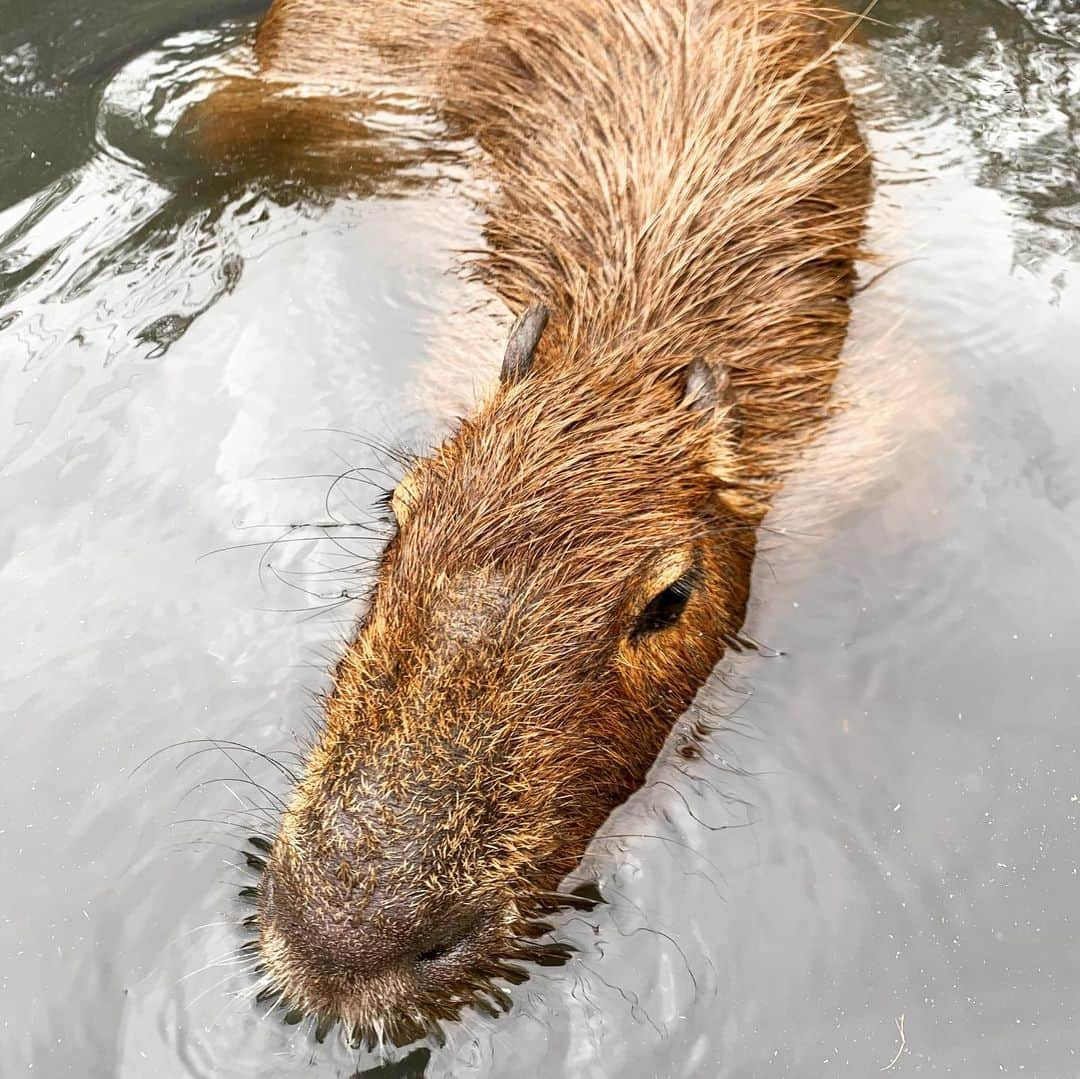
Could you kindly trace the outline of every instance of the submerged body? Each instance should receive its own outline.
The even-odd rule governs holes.
[[[556,6],[517,2],[277,0],[257,34],[258,77],[224,86],[200,109],[209,145],[252,145],[347,168],[349,143],[370,86],[357,72],[382,65],[410,76],[482,151],[489,248],[470,267],[514,313],[539,300],[552,316],[543,337],[517,327],[499,388],[431,454],[415,463],[391,498],[398,529],[385,550],[368,610],[335,672],[321,731],[273,845],[258,891],[257,919],[267,985],[292,1007],[365,1034],[407,1039],[517,973],[512,960],[531,955],[530,929],[609,812],[639,787],[674,724],[743,623],[757,527],[785,475],[830,415],[869,184],[869,163],[829,49],[836,30],[822,14],[797,3],[744,0],[569,0]]]

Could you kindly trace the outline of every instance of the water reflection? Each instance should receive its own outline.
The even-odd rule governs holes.
[[[405,195],[445,178],[461,152],[422,100],[392,88],[376,89],[336,113],[341,127],[312,142],[312,118],[327,115],[319,101],[286,115],[297,141],[275,137],[251,147],[216,148],[204,129],[214,117],[198,113],[205,96],[251,68],[249,24],[228,24],[217,30],[184,33],[131,60],[103,89],[95,126],[96,149],[90,160],[42,193],[0,214],[0,330],[11,353],[36,364],[73,347],[92,350],[107,365],[136,342],[146,358],[160,358],[213,304],[234,290],[246,256],[271,242],[274,223],[299,215],[313,222],[341,196],[357,199]],[[30,54],[16,49],[0,72],[21,89],[31,77]]]
[[[1010,5],[992,0],[946,5],[927,0],[883,0],[872,9],[873,24],[865,26],[865,36],[873,44],[873,65],[882,73],[882,93],[891,105],[887,110],[902,124],[956,125],[960,139],[951,148],[951,160],[969,170],[975,183],[1008,196],[1016,210],[1017,262],[1034,267],[1050,252],[1075,257],[1080,251],[1078,193],[1080,189],[1080,14],[1068,3],[1025,0]]]

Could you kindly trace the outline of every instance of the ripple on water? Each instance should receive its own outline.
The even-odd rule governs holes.
[[[912,158],[932,169],[958,165],[979,185],[1006,195],[1016,206],[1016,242],[1028,261],[1053,253],[1074,257],[1078,250],[1080,170],[1080,65],[1077,61],[1078,14],[1067,4],[1026,2],[1009,5],[990,0],[947,9],[923,0],[902,3],[886,0],[875,6],[866,57],[877,78],[869,85],[864,114],[877,132],[893,132],[917,143]]]
[[[108,82],[100,98],[93,147],[88,161],[44,192],[8,209],[0,218],[0,321],[9,332],[4,342],[26,362],[39,365],[72,346],[91,350],[108,365],[124,352],[161,357],[213,303],[233,289],[245,256],[267,242],[267,233],[290,219],[314,219],[330,199],[285,176],[273,180],[231,172],[224,175],[193,157],[190,134],[176,131],[189,106],[206,96],[217,78],[251,71],[249,24],[229,24],[215,30],[184,33],[133,59]],[[393,192],[400,186],[429,186],[441,175],[430,163],[442,144],[443,130],[418,99],[394,88],[372,97],[366,162],[362,150],[351,160],[343,191],[351,197]]]

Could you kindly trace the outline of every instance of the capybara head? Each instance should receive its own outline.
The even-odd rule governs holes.
[[[533,356],[545,312],[532,308],[513,330],[499,389],[481,410],[403,478],[391,497],[397,532],[385,548],[367,614],[336,670],[321,731],[278,832],[258,892],[258,923],[265,970],[273,988],[297,1010],[340,1019],[355,1036],[406,1040],[483,995],[531,954],[530,925],[556,902],[555,891],[609,813],[641,785],[676,718],[686,709],[743,619],[754,534],[732,461],[733,421],[722,374],[701,359],[640,362],[625,349],[543,363],[543,347]]]

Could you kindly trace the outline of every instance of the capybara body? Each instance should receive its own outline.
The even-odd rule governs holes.
[[[406,475],[391,497],[396,524],[359,630],[335,669],[320,732],[276,838],[258,889],[258,925],[267,986],[290,1006],[366,1035],[404,1040],[488,993],[533,953],[530,929],[609,812],[639,787],[672,727],[737,634],[744,616],[757,527],[784,475],[830,414],[869,185],[868,159],[830,53],[836,21],[793,0],[592,0],[399,3],[360,0],[277,0],[257,35],[258,74],[249,85],[224,87],[202,110],[209,130],[272,132],[298,100],[324,121],[303,125],[313,154],[339,154],[358,107],[363,65],[395,64],[434,95],[447,121],[471,136],[481,153],[488,247],[470,267],[515,314],[539,301],[551,314],[541,337],[536,316],[515,327],[501,380],[477,411]]]

